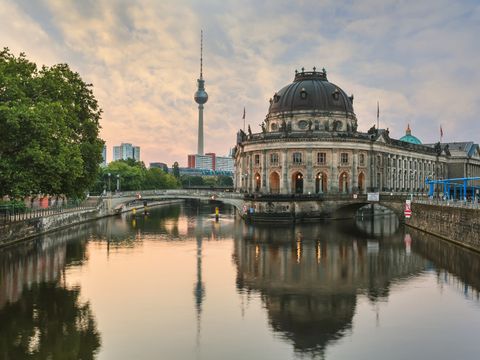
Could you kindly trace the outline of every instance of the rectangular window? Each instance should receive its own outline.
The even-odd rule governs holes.
[[[258,165],[256,166],[260,165],[260,155],[256,154],[254,157],[254,161],[255,165]]]
[[[360,154],[359,157],[359,165],[361,166],[365,166],[365,156],[364,154]]]
[[[279,159],[278,153],[273,153],[271,154],[270,155],[270,164],[273,165],[278,165]]]
[[[318,152],[320,153],[317,153],[317,164],[320,165],[325,165],[326,163],[326,153],[322,152]]]
[[[341,165],[348,165],[349,161],[348,157],[348,153],[341,153]]]
[[[302,162],[302,153],[296,152],[297,153],[293,153],[293,163],[296,164],[301,164]]]

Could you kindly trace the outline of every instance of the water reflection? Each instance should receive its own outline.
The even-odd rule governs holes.
[[[401,234],[385,236],[376,241],[368,240],[364,236],[344,231],[353,225],[343,222],[329,224],[280,227],[245,226],[240,237],[238,231],[235,240],[235,259],[238,271],[237,286],[241,292],[260,292],[267,311],[272,329],[291,341],[297,352],[319,354],[323,354],[326,346],[351,331],[352,321],[356,306],[358,294],[365,294],[373,303],[385,299],[388,295],[391,284],[410,278],[427,268],[429,262],[417,254],[408,254]]]
[[[149,350],[161,347],[171,349],[166,358],[218,358],[219,352],[233,349],[246,331],[255,334],[266,326],[273,340],[264,337],[259,347],[283,349],[285,343],[296,352],[293,357],[306,358],[326,356],[327,350],[346,344],[337,340],[359,333],[358,315],[367,305],[376,310],[398,296],[398,285],[407,286],[407,281],[429,276],[434,288],[451,288],[470,302],[479,305],[480,273],[479,256],[456,246],[400,226],[397,219],[386,216],[371,219],[290,226],[252,226],[235,217],[233,208],[221,205],[219,223],[214,218],[215,203],[203,204],[191,203],[154,209],[146,216],[139,212],[86,224],[27,243],[0,252],[0,359],[40,358],[67,359],[116,358],[112,349],[122,343],[112,329],[133,339],[127,347],[141,357],[151,358]],[[120,298],[125,317],[138,318],[133,334],[130,323],[123,326],[115,311],[108,312],[114,297]],[[241,301],[250,297],[257,308],[245,310]],[[252,323],[248,316],[252,314],[267,313],[268,323],[259,315]],[[240,353],[242,357],[263,358],[258,353]],[[222,332],[230,332],[221,345],[217,340]],[[69,286],[73,272],[78,286]],[[109,295],[105,283],[115,283]],[[90,271],[74,271],[83,265]],[[102,325],[102,337],[96,321]],[[407,327],[398,331],[415,331]],[[93,287],[92,277],[99,282]],[[228,285],[236,281],[236,288]],[[228,262],[233,255],[234,264]]]
[[[85,243],[94,230],[91,225],[84,225],[45,236],[0,252],[0,358],[5,359],[21,359],[26,358],[49,359],[93,359],[100,346],[100,336],[89,303],[80,301],[78,288],[67,288],[63,283],[64,278],[63,271],[68,266],[79,266],[86,260]]]

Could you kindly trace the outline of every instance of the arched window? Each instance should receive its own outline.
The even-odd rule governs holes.
[[[269,181],[270,193],[273,194],[279,194],[280,192],[280,178],[278,173],[276,172],[272,172],[269,177]]]
[[[303,174],[300,172],[295,172],[292,176],[292,192],[296,194],[303,194]]]
[[[359,193],[362,194],[365,192],[365,176],[363,172],[361,172],[358,176],[358,185]]]
[[[255,176],[255,192],[259,192],[261,188],[261,177],[259,173],[256,173]]]
[[[347,172],[342,172],[339,177],[339,192],[342,193],[348,193],[348,191],[349,177]]]
[[[317,173],[315,177],[315,193],[319,194],[320,193],[326,193],[328,188],[327,187],[327,174],[322,172],[318,173]]]

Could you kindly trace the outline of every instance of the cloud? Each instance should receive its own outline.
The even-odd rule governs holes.
[[[480,110],[478,95],[480,47],[475,35],[480,32],[480,7],[473,1],[464,0],[453,3],[443,0],[423,2],[406,0],[348,2],[326,1],[245,1],[240,4],[236,1],[156,1],[152,0],[72,1],[43,0],[37,2],[0,0],[0,31],[2,43],[16,52],[25,51],[29,58],[41,64],[68,62],[86,81],[94,84],[94,92],[104,110],[101,134],[107,142],[109,159],[112,146],[126,141],[142,146],[142,157],[146,163],[156,161],[186,163],[186,154],[196,152],[197,106],[193,100],[199,69],[199,31],[204,28],[204,73],[209,100],[205,107],[205,148],[210,151],[225,155],[234,144],[236,130],[243,126],[242,115],[244,105],[247,112],[247,122],[257,131],[268,110],[268,100],[275,92],[293,80],[294,69],[326,66],[330,80],[355,97],[354,105],[361,130],[367,130],[376,120],[376,103],[380,100],[381,124],[390,128],[392,136],[401,137],[408,122],[412,125],[413,133],[427,143],[438,140],[438,125],[443,124],[446,140],[479,140],[471,137],[480,129],[475,116]]]

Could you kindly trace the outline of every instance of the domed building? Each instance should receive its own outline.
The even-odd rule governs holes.
[[[238,131],[235,158],[235,187],[237,191],[266,194],[313,194],[364,193],[369,191],[405,193],[426,191],[425,177],[448,177],[447,163],[448,153],[440,143],[435,146],[424,145],[412,135],[409,126],[405,136],[399,140],[390,138],[388,129],[376,129],[374,125],[367,133],[357,131],[358,124],[353,105],[354,98],[328,79],[326,70],[296,71],[293,82],[274,93],[270,101],[269,108],[260,133]]]
[[[403,141],[405,142],[419,145],[423,143],[416,137],[411,134],[411,130],[409,125],[408,123],[406,131],[406,135],[405,135],[398,140]]]

